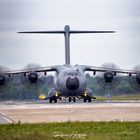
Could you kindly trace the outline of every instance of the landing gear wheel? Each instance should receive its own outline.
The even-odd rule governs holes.
[[[76,97],[74,95],[73,100],[73,102],[76,102]]]
[[[57,98],[54,98],[54,103],[57,103]]]
[[[69,102],[71,102],[71,97],[69,97]]]
[[[88,102],[91,102],[91,97],[88,97]]]
[[[52,98],[50,98],[49,101],[49,103],[52,103]]]
[[[49,103],[52,103],[54,100],[54,103],[57,103],[57,98],[50,98],[49,101]]]
[[[83,97],[83,102],[86,102],[87,98],[86,100],[86,97]]]

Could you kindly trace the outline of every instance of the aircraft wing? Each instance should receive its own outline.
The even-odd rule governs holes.
[[[110,71],[114,73],[126,74],[130,75],[139,73],[137,72],[139,71],[130,70],[116,69],[105,68],[101,67],[87,66],[86,66],[84,70],[85,71],[93,71],[93,72],[95,76],[96,72],[105,72]]]
[[[57,72],[57,67],[53,66],[49,66],[51,67],[43,67],[31,69],[15,70],[9,71],[4,71],[3,73],[4,75],[8,75],[21,74],[23,73],[24,74],[31,72],[45,72],[43,73],[50,72],[54,72],[52,71]]]

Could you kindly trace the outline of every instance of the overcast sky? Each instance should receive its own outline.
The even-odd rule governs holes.
[[[108,62],[112,62],[117,64],[121,68],[126,69],[130,69],[134,66],[140,63],[140,0],[0,0],[0,65],[5,65],[12,69],[20,69],[24,67],[27,63],[35,62],[44,66],[63,64],[65,63],[64,56],[64,35],[49,35],[17,34],[16,32],[20,31],[29,30],[62,30],[66,24],[70,25],[71,29],[84,30],[114,30],[117,32],[114,34],[93,34],[75,35],[71,35],[71,64],[83,64],[100,66],[104,63]]]

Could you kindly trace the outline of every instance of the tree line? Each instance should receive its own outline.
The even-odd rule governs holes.
[[[33,85],[28,81],[22,81],[20,75],[17,75],[13,76],[13,79],[11,79],[4,84],[6,85],[0,86],[0,100],[15,99],[34,99],[38,99],[38,96],[42,94],[48,96],[48,91],[52,88],[54,87],[53,80],[53,76],[50,75],[43,77],[43,83],[40,84],[41,81],[35,84],[37,85]],[[139,94],[139,91],[132,87],[129,81],[129,77],[123,77],[119,85],[118,84],[115,88],[109,87],[110,88],[102,87],[98,82],[98,80],[96,76],[92,76],[87,73],[86,75],[88,86],[88,87],[92,89],[94,96],[103,96],[109,93],[114,96],[126,94],[126,95],[133,94]]]

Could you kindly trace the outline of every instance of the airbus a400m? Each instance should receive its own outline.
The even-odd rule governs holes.
[[[31,31],[17,32],[20,33],[25,33],[34,34],[32,33],[41,34],[62,34],[64,35],[65,43],[65,64],[63,65],[50,66],[31,69],[26,68],[28,69],[13,71],[7,71],[9,70],[3,71],[1,69],[0,76],[0,87],[4,86],[9,77],[15,74],[22,74],[27,78],[30,83],[35,84],[39,79],[38,73],[43,73],[46,75],[47,72],[55,72],[56,74],[54,77],[54,88],[53,88],[49,90],[47,100],[48,98],[50,103],[55,102],[62,97],[68,98],[70,103],[71,101],[75,102],[77,98],[82,98],[84,102],[91,102],[92,98],[96,98],[94,97],[93,96],[93,91],[87,87],[87,80],[85,74],[85,72],[89,71],[93,72],[93,75],[96,75],[96,72],[103,73],[103,78],[101,82],[104,83],[110,84],[111,85],[114,81],[116,84],[118,74],[127,74],[132,77],[133,75],[137,85],[140,86],[140,74],[138,70],[122,70],[115,67],[97,67],[85,65],[71,65],[70,62],[70,34],[74,34],[93,33],[114,33],[114,31],[84,31],[70,30],[70,26],[66,25],[63,30],[55,31]]]

